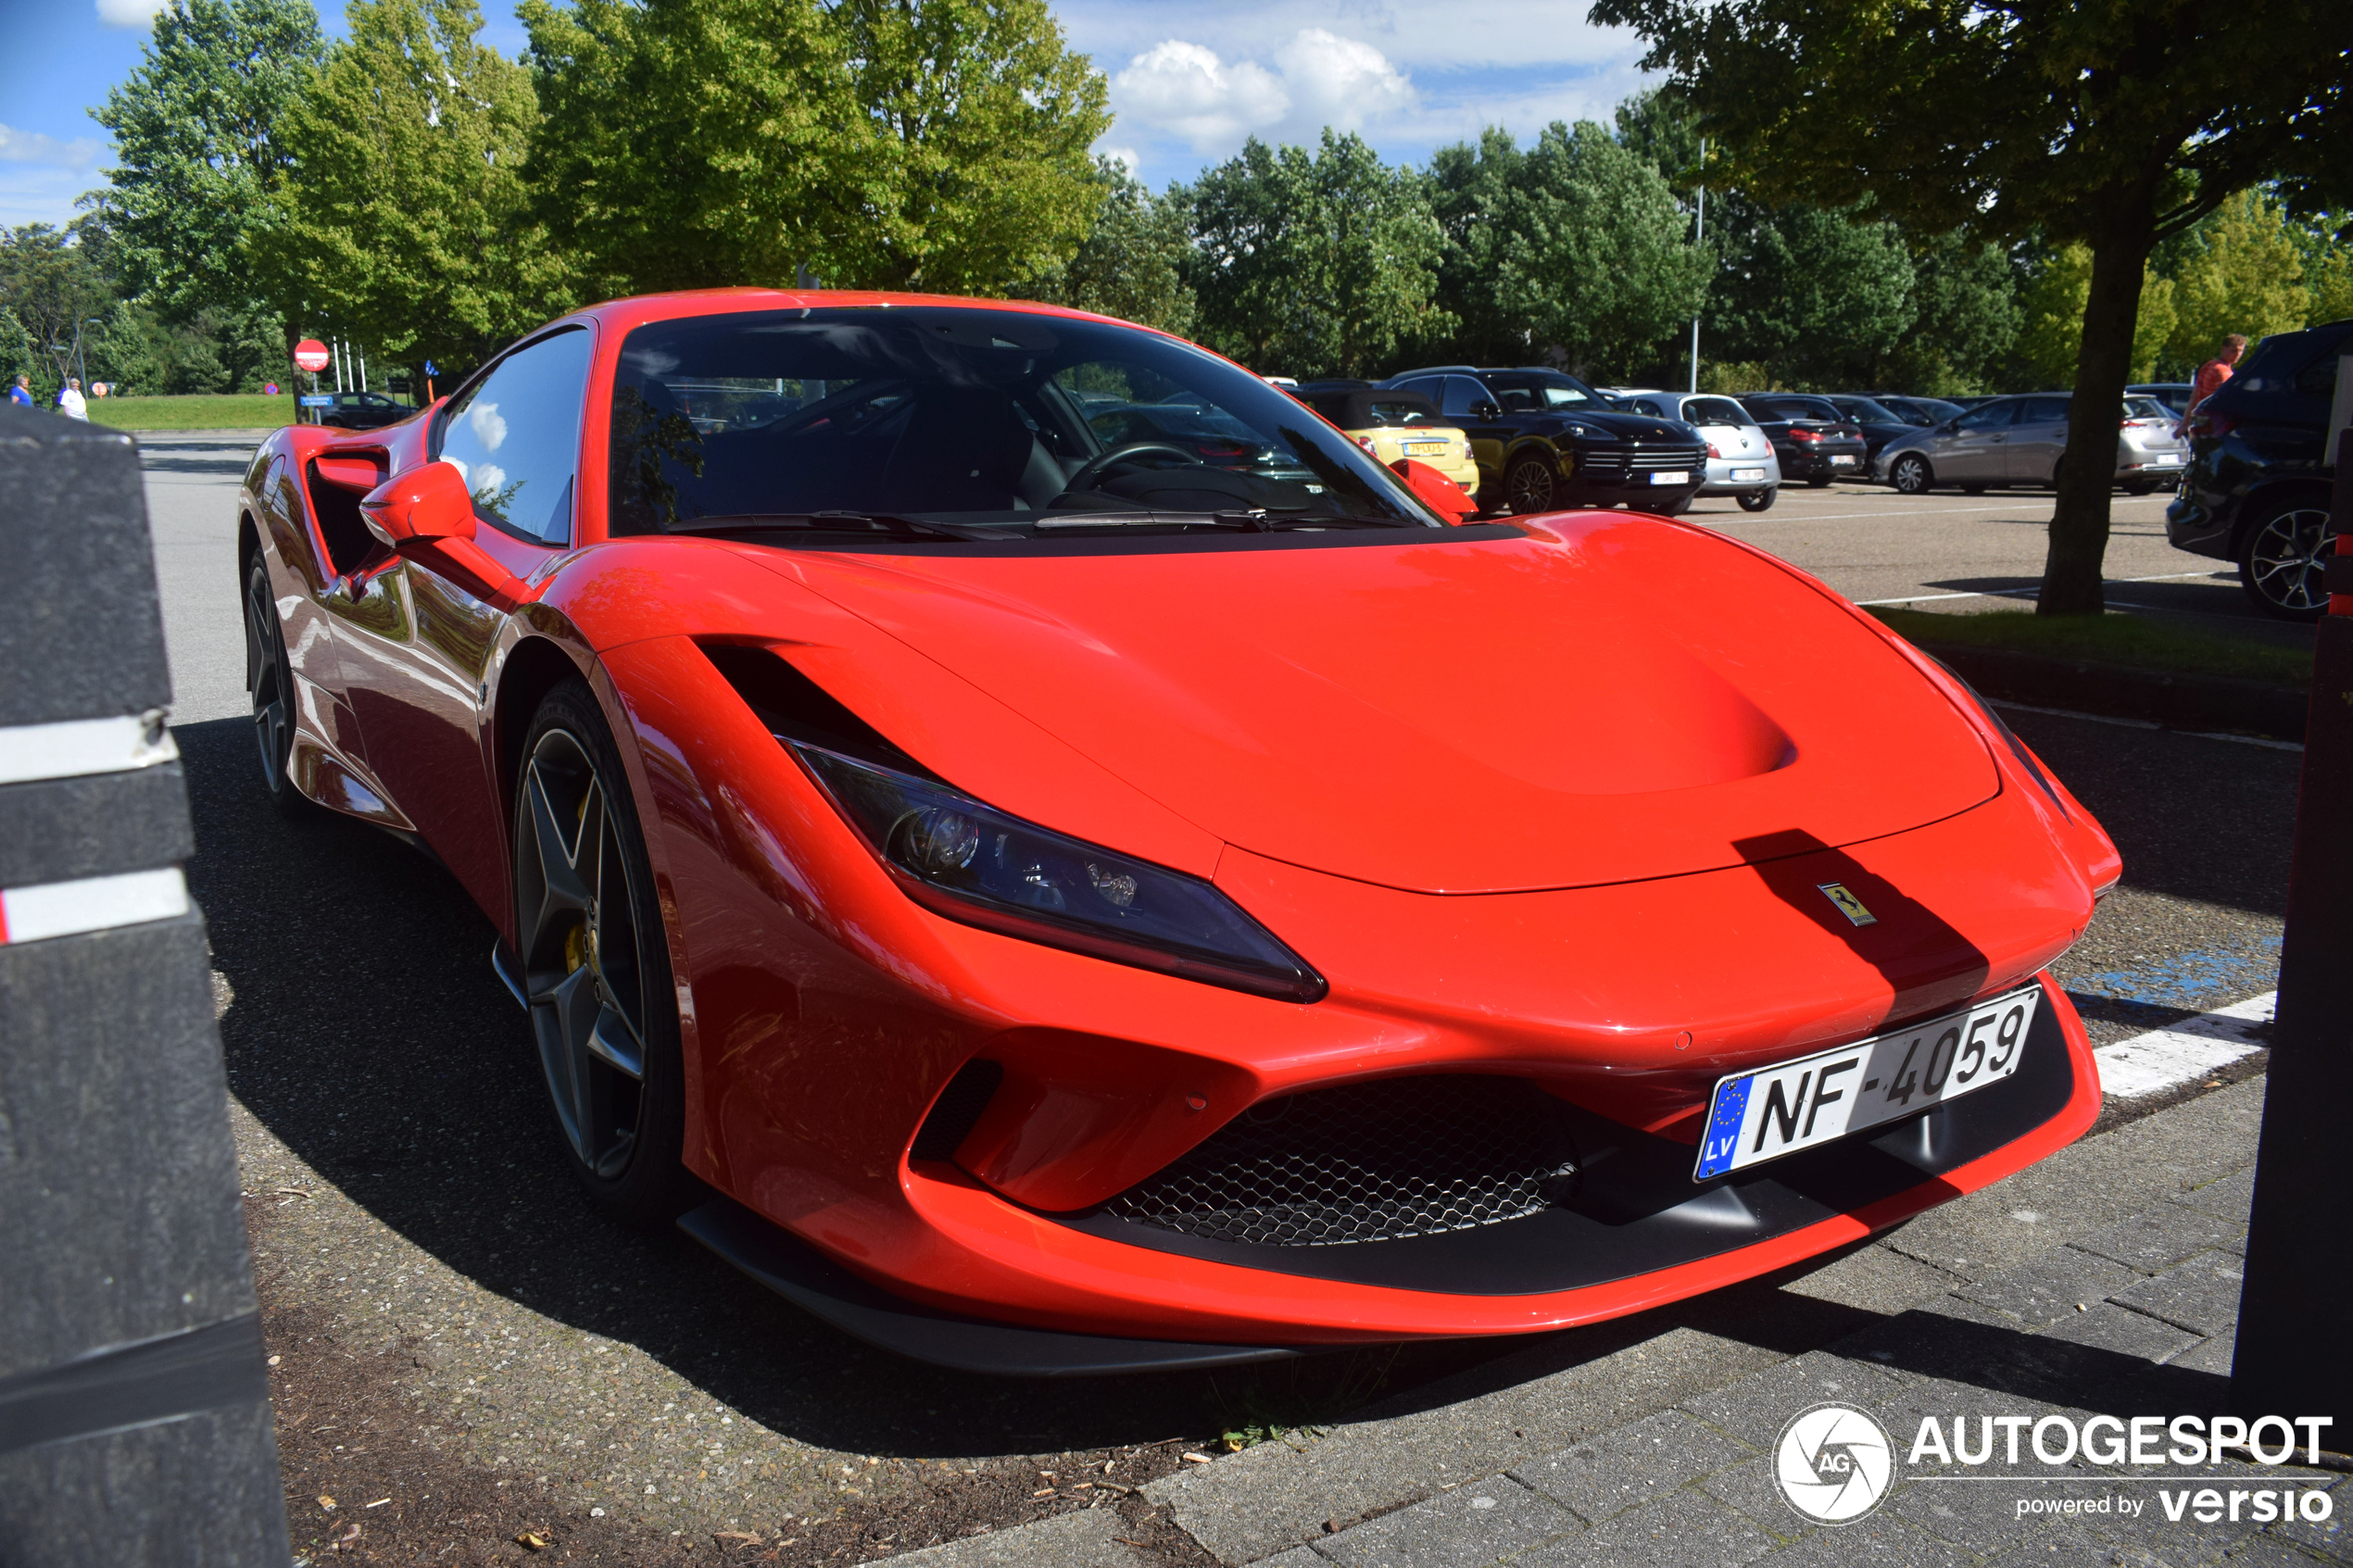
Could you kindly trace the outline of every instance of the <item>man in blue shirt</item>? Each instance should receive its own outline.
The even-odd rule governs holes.
[[[34,407],[34,400],[29,389],[29,376],[19,373],[9,390],[8,398],[12,404],[26,407]]]

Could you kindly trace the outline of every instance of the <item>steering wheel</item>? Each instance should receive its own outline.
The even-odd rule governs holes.
[[[1128,458],[1149,453],[1161,453],[1173,456],[1192,466],[1202,466],[1204,460],[1199,454],[1187,448],[1164,442],[1144,441],[1118,446],[1099,455],[1083,465],[1065,483],[1065,493],[1093,488],[1096,481],[1113,466]]]

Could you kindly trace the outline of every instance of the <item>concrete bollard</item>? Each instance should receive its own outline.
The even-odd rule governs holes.
[[[139,462],[128,437],[42,412],[0,407],[0,1564],[284,1565],[290,1555],[202,918],[189,901],[180,865],[194,849],[184,779],[162,716],[170,689]]]

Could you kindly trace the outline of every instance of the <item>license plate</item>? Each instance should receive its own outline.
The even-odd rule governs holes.
[[[1831,457],[1830,461],[1832,466],[1851,466],[1856,462],[1856,458],[1850,455],[1838,455]]]
[[[1655,485],[1667,484],[1681,484],[1689,482],[1688,470],[1653,472],[1650,476],[1650,483]]]
[[[1730,471],[1733,482],[1760,482],[1764,479],[1766,471],[1762,467],[1756,468],[1736,468]]]
[[[2176,453],[2157,454],[2153,461],[2159,466],[2178,466],[2182,461],[2182,456]]]
[[[1717,1082],[1692,1180],[1703,1181],[1913,1115],[2014,1074],[2042,992],[2032,985],[1988,1002],[1906,1029]]]
[[[1442,454],[1447,450],[1448,444],[1442,441],[1436,442],[1408,442],[1402,444],[1403,452],[1410,455]]]

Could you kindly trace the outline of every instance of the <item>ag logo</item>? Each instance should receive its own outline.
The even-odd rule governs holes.
[[[1843,1404],[1824,1403],[1799,1413],[1784,1426],[1775,1448],[1776,1480],[1793,1509],[1811,1522],[1837,1525],[1854,1522],[1872,1512],[1887,1491],[1893,1468],[1892,1443],[1883,1426],[1870,1414]]]
[[[1858,897],[1841,883],[1818,884],[1817,888],[1857,927],[1878,923],[1876,918]]]

